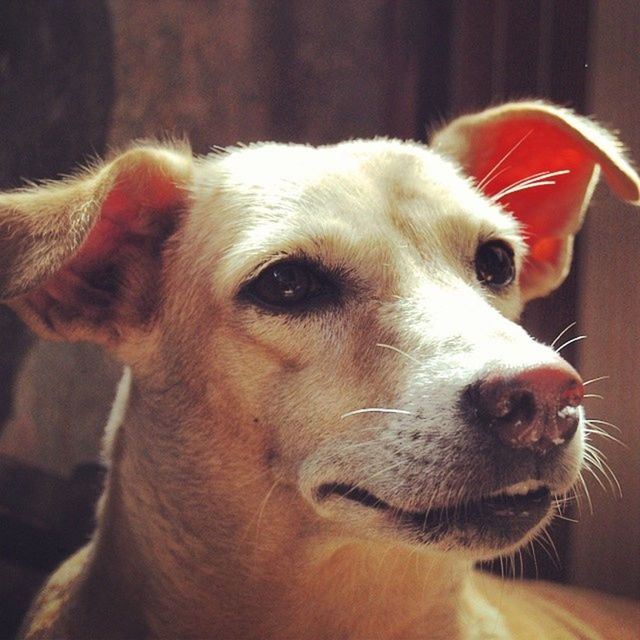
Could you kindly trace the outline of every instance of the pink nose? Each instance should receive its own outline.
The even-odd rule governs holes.
[[[577,430],[580,419],[579,407],[583,399],[583,383],[577,372],[567,362],[559,361],[554,364],[528,369],[511,376],[489,375],[468,389],[466,401],[482,425],[491,432],[506,446],[516,449],[526,448],[544,454],[554,447],[569,441]]]

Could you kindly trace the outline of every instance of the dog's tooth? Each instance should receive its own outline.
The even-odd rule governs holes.
[[[534,480],[528,480],[511,485],[505,489],[502,493],[509,495],[525,495],[542,487],[544,485],[540,481]]]

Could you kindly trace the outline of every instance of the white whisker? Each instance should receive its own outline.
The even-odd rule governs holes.
[[[629,449],[628,445],[619,439],[613,436],[603,429],[590,425],[588,419],[586,422],[588,426],[587,431],[586,429],[587,434],[592,433],[612,441],[627,449]]]
[[[257,516],[256,523],[256,540],[258,537],[260,532],[260,528],[263,518],[266,507],[269,500],[275,490],[280,482],[280,479],[277,478],[267,492],[265,496],[260,505]]]
[[[483,189],[487,185],[489,181],[494,175],[496,171],[521,144],[530,136],[534,129],[531,129],[505,153],[502,157],[486,175],[482,178],[478,184],[478,189]]]
[[[595,471],[593,467],[588,464],[584,467],[587,472],[589,472],[596,481],[601,488],[606,492],[606,488],[604,484],[598,475]],[[585,459],[590,462],[596,466],[595,462],[591,459],[587,459],[587,457],[585,454]]]
[[[589,465],[591,464],[596,467],[607,481],[613,494],[622,497],[622,490],[619,482],[615,474],[606,460],[606,457],[592,445],[585,445],[585,459],[588,463],[585,467],[587,471],[591,472],[606,493],[606,489],[593,469]]]
[[[614,429],[618,432],[621,433],[621,429],[616,425],[610,422],[599,419],[591,418],[590,418],[585,422],[596,424],[608,426]]]
[[[605,458],[605,455],[596,447],[592,444],[587,439],[584,444],[585,452],[589,453],[596,457],[598,461]]]
[[[552,349],[562,337],[564,335],[571,329],[576,326],[577,322],[576,323],[575,321],[571,323],[557,335],[550,345]]]
[[[591,444],[587,443],[584,446],[584,452],[585,460],[590,463],[596,466],[600,471],[604,471],[602,466],[602,462],[604,459],[604,454],[602,453],[595,447]]]
[[[389,413],[407,415],[412,415],[412,412],[404,410],[391,408],[371,407],[367,408],[364,408],[351,411],[341,415],[341,419],[343,419],[350,416],[367,413]]]
[[[613,492],[616,493],[619,498],[623,497],[622,489],[617,477],[610,466],[605,460],[600,460],[605,469],[605,476],[608,480],[611,486]]]
[[[577,486],[573,486],[570,490],[570,494],[571,494],[570,498],[574,501],[577,508],[578,517],[582,517],[583,512],[582,501],[581,497],[578,490]],[[569,499],[569,495],[566,499],[568,501]]]
[[[578,480],[583,489],[585,497],[586,497],[589,509],[590,514],[593,515],[593,506],[588,488],[584,479],[584,478],[581,472],[578,477]]]
[[[485,178],[477,184],[477,187],[482,190],[486,190],[490,183],[497,179],[497,178],[510,168],[508,167],[504,167],[498,171],[492,176],[490,171]]]
[[[609,379],[611,377],[609,376],[601,376],[583,382],[583,387],[587,386],[593,383]]]
[[[556,513],[555,517],[561,520],[566,521],[573,523],[579,523],[579,520],[565,515],[560,513]]]
[[[524,563],[523,552],[521,548],[517,550],[519,560],[519,564],[520,568],[518,577],[516,576],[521,582],[524,578]]]
[[[587,335],[581,335],[573,338],[564,342],[561,346],[556,348],[554,352],[559,353],[565,348],[571,344],[576,342],[582,340],[586,339]]]
[[[400,349],[391,345],[383,343],[376,343],[376,347],[386,348],[406,357],[411,360],[417,364],[421,364],[419,360],[411,355]]]
[[[564,509],[567,505],[571,505],[577,501],[575,491],[572,490],[568,493],[560,497],[557,497],[554,499],[559,508]]]
[[[546,541],[546,543],[542,545],[545,550],[548,554],[550,559],[556,568],[556,569],[561,570],[561,561],[555,544],[548,530],[544,529],[540,533],[540,542]]]
[[[561,170],[554,172],[544,172],[539,174],[535,174],[524,179],[518,181],[491,196],[492,201],[497,201],[509,194],[528,189],[543,186],[548,186],[555,185],[556,181],[547,179],[550,178],[569,173],[569,170]]]
[[[539,576],[539,568],[536,554],[535,545],[535,538],[530,541],[528,547],[529,547],[533,561],[535,571],[533,576],[537,579]]]

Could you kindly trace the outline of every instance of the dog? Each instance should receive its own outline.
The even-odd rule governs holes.
[[[578,373],[551,348],[535,341],[516,322],[525,303],[557,288],[569,271],[573,243],[600,172],[621,199],[639,202],[640,181],[614,136],[584,117],[542,102],[512,103],[455,119],[435,133],[429,145],[388,139],[356,140],[325,147],[265,143],[228,149],[195,159],[185,143],[141,143],[73,177],[0,195],[0,295],[45,339],[97,342],[126,365],[104,439],[110,468],[92,540],[54,573],[33,604],[22,629],[23,638],[208,638],[224,640],[602,638],[634,638],[639,610],[626,601],[544,584],[508,584],[472,569],[476,561],[511,554],[540,533],[579,477],[584,449],[583,383]]]

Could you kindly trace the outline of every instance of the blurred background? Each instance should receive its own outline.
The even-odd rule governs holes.
[[[382,135],[427,140],[429,130],[454,115],[513,98],[543,97],[596,117],[619,132],[636,160],[640,160],[640,4],[635,0],[195,0],[4,0],[0,5],[0,189],[18,186],[29,180],[54,178],[134,138],[168,135],[189,137],[196,153],[206,153],[211,146],[263,140],[328,143],[347,138]],[[578,244],[573,273],[563,287],[547,300],[534,302],[525,312],[524,325],[546,343],[572,322],[578,323],[565,337],[589,336],[562,351],[588,379],[610,376],[591,385],[588,414],[619,426],[621,432],[606,427],[627,446],[603,439],[598,442],[622,487],[622,498],[614,482],[586,476],[593,508],[585,497],[551,528],[555,550],[547,542],[525,561],[525,574],[640,597],[640,304],[638,273],[640,261],[640,215],[599,189]],[[104,472],[99,462],[99,441],[120,369],[91,346],[47,344],[36,340],[7,309],[0,307],[0,638],[11,638],[31,597],[47,573],[88,538]]]

